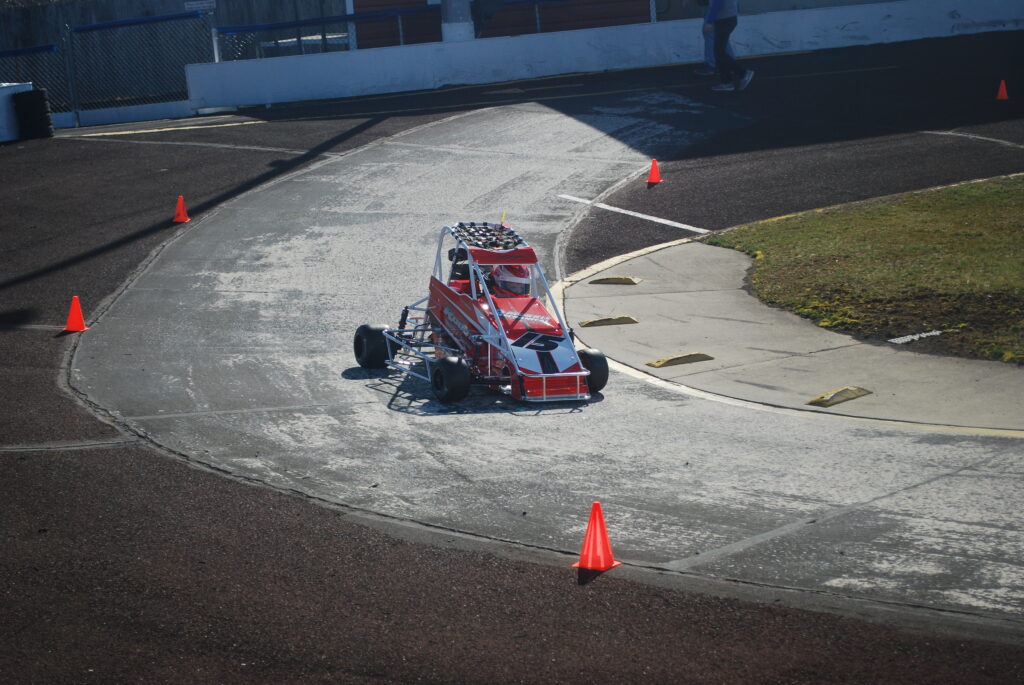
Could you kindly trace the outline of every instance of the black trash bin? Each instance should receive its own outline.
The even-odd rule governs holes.
[[[22,140],[52,137],[54,133],[52,123],[51,113],[46,89],[34,89],[13,94],[11,97],[19,133],[19,139]]]

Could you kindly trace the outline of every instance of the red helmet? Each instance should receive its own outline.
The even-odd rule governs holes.
[[[500,289],[511,293],[517,295],[525,296],[530,294],[531,280],[529,269],[525,266],[521,265],[499,265],[494,267],[492,274],[496,286]]]

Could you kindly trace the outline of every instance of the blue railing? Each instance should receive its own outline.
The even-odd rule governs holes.
[[[201,10],[193,11],[171,14],[111,21],[88,25],[73,27],[70,30],[75,33],[80,33],[132,26],[203,17],[205,13]]]
[[[394,20],[397,36],[381,39],[379,27],[366,42],[366,47],[397,44],[404,45],[410,40],[402,19],[433,14],[438,22],[430,40],[440,40],[440,4],[369,11],[281,22],[216,27],[215,31],[217,50],[216,61],[272,57],[353,49],[362,46],[363,40],[357,40],[350,27],[373,22]],[[411,42],[424,42],[423,24],[415,27]]]
[[[388,10],[379,10],[294,21],[236,26],[223,26],[215,28],[218,34],[225,35],[259,32],[328,24],[368,21],[430,13],[440,11],[440,5],[428,5],[405,8],[400,8]]]
[[[26,48],[0,51],[0,59],[7,58],[29,56],[29,55],[58,52],[60,48],[54,44],[49,45],[39,46]]]

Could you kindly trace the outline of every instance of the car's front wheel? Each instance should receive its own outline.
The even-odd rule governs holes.
[[[591,348],[576,350],[582,364],[590,373],[587,381],[590,392],[593,393],[599,392],[604,388],[607,383],[609,375],[609,367],[606,357],[598,350]]]
[[[437,399],[442,402],[456,402],[465,398],[469,393],[471,382],[471,372],[466,362],[459,357],[449,356],[435,362],[431,379],[432,388]]]
[[[358,327],[354,337],[353,346],[354,356],[361,367],[377,369],[386,367],[389,356],[389,345],[384,333],[386,326],[365,324]]]

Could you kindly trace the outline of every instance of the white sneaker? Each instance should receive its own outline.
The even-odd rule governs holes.
[[[716,92],[735,91],[736,87],[733,83],[729,82],[730,83],[719,83],[711,86],[711,90]]]
[[[748,69],[738,83],[737,82],[736,90],[743,90],[748,86],[752,79],[755,71]]]

